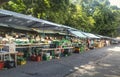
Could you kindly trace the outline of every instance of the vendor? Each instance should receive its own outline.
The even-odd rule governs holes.
[[[86,41],[88,49],[90,46],[90,39],[88,39]]]

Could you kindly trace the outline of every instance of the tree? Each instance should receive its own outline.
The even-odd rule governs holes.
[[[113,36],[117,35],[116,32],[116,30],[118,26],[117,22],[118,18],[117,17],[118,15],[119,18],[119,16],[120,15],[116,14],[117,16],[116,16],[114,14],[113,9],[110,8],[110,4],[109,0],[81,0],[82,3],[80,3],[83,7],[85,12],[87,13],[87,16],[92,16],[94,19],[96,23],[95,24],[93,29],[91,28],[92,29],[91,32],[103,35]]]
[[[0,4],[2,4],[8,2],[10,0],[0,0]]]
[[[95,23],[94,19],[90,16],[87,16],[86,12],[84,12],[82,6],[78,5],[71,5],[71,7],[69,11],[70,12],[69,16],[69,20],[65,22],[68,22],[65,24],[70,25],[71,25],[71,26],[80,30],[86,31],[90,32],[91,28],[94,27],[94,23]]]
[[[35,17],[51,21],[58,23],[64,24],[66,22],[64,22],[67,18],[66,13],[67,15],[67,9],[69,6],[69,0],[64,0],[66,1],[62,0],[12,0],[10,1],[5,5],[1,7],[4,7],[2,8],[13,11],[20,13],[31,15]]]

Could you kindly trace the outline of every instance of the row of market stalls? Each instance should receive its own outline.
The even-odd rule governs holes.
[[[27,59],[28,60],[33,61],[37,61],[48,60],[68,56],[72,54],[73,52],[78,53],[91,49],[103,47],[110,44],[110,37],[103,36],[90,33],[83,32],[74,28],[63,25],[58,24],[54,23],[44,20],[40,19],[27,15],[20,14],[15,12],[0,9],[0,69],[3,69],[3,67],[7,68],[11,68],[18,65],[26,64]]]

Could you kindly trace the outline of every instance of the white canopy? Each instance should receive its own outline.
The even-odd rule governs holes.
[[[86,36],[79,31],[74,30],[76,31],[73,30],[69,30],[70,33],[80,38],[86,38]]]
[[[88,38],[101,38],[91,33],[89,33],[81,32]]]

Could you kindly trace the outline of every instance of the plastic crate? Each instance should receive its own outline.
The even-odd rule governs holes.
[[[24,59],[23,61],[18,61],[17,64],[19,65],[23,65],[27,63]]]

